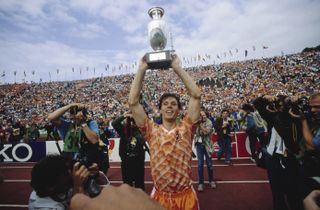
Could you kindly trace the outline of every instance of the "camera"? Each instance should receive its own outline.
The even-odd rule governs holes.
[[[268,108],[272,109],[270,110],[275,110],[275,111],[280,109],[281,107],[280,100],[276,100],[276,101],[271,102],[268,104]]]
[[[85,183],[83,183],[83,187],[84,189],[90,197],[95,197],[99,195],[102,189],[102,187],[97,183],[96,178],[95,176],[89,176]],[[83,165],[88,168],[88,167],[92,165],[93,163],[94,162],[90,161],[88,157],[84,155],[82,156],[78,153],[79,154],[75,156],[74,161],[75,162],[79,162],[81,166],[82,165]]]
[[[299,114],[301,113],[305,115],[308,115],[310,111],[309,101],[307,97],[302,97],[297,100],[299,101],[294,102],[290,102],[290,105],[292,109],[292,112],[295,114]]]
[[[75,115],[79,112],[81,111],[85,117],[87,116],[88,112],[86,108],[79,108],[78,106],[74,106],[70,108],[70,113],[71,115]]]

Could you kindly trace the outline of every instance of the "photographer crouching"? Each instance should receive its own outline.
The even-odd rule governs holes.
[[[299,162],[296,156],[300,155],[300,144],[302,137],[302,129],[300,120],[291,116],[289,112],[291,101],[290,97],[281,95],[277,96],[273,96],[265,95],[256,99],[253,103],[256,108],[263,119],[267,122],[268,126],[269,141],[264,149],[266,167],[272,193],[273,203],[273,210],[284,210],[288,209],[297,210],[303,209],[302,204],[302,199],[299,193]]]
[[[31,175],[31,185],[33,189],[29,199],[29,210],[38,209],[52,209],[61,210],[68,209],[69,204],[72,196],[78,193],[86,193],[83,187],[90,174],[97,174],[97,165],[93,164],[89,169],[77,162],[73,165],[64,157],[60,155],[48,155],[35,164],[32,170]]]

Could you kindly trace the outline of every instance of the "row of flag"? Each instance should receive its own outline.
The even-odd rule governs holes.
[[[183,57],[183,62],[186,64],[190,64],[194,62],[200,62],[204,61],[205,62],[211,60],[211,55],[206,53],[203,55],[201,55],[199,54],[195,56],[187,57]],[[229,50],[228,52],[224,52],[216,55],[216,58],[220,60],[227,57],[228,54],[232,57],[240,52],[238,48],[235,48],[233,52],[233,50]],[[245,49],[244,52],[244,56],[247,57],[249,52],[249,50]],[[269,48],[268,46],[262,45],[262,49],[264,50]],[[256,47],[254,46],[252,46],[252,51],[256,51]]]
[[[117,66],[112,66],[108,64],[106,64],[104,69],[107,73],[112,74],[116,72],[119,74],[120,73],[127,72],[136,68],[137,66],[137,62],[133,62],[132,64],[120,64]],[[183,57],[182,59],[185,65],[186,64],[190,64],[200,62],[206,62],[214,59],[210,54],[206,53],[204,55],[200,55],[199,53],[195,56],[187,57]],[[227,57],[228,53],[232,57],[237,54],[238,54],[240,49],[236,48],[233,50],[229,50],[228,52],[224,52],[216,55],[216,58],[220,60]],[[244,51],[244,56],[247,57],[250,50],[246,49]],[[4,77],[6,76],[6,72],[4,70],[0,77]],[[264,50],[269,48],[268,46],[262,45],[262,49]],[[79,74],[81,75],[83,71],[81,67],[79,69]],[[24,70],[23,75],[26,79],[27,75],[26,70],[25,72]],[[256,51],[256,46],[252,46],[252,51]],[[93,73],[95,76],[96,72],[96,71],[95,67],[93,67]],[[56,69],[56,72],[57,76],[60,72],[60,69]],[[77,71],[73,66],[72,69],[71,69],[73,73]],[[17,74],[17,70],[13,71],[14,76],[18,75]],[[35,70],[32,70],[30,74],[35,75]],[[87,72],[90,70],[88,66],[85,68]],[[51,72],[49,72],[49,78],[51,78]],[[101,76],[103,75],[102,73]]]

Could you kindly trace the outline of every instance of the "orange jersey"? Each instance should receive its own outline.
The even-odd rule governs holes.
[[[144,121],[144,126],[140,128],[140,129],[148,143],[150,147],[150,160],[151,172],[154,183],[156,189],[165,192],[172,192],[183,191],[190,188],[192,186],[191,171],[192,149],[192,127],[193,123],[188,115],[186,115],[181,122],[177,124],[175,128],[169,131],[162,125],[158,125],[148,118]]]

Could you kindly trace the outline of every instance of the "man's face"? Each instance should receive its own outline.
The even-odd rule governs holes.
[[[313,117],[318,120],[320,120],[320,96],[317,96],[315,97],[309,101],[309,103]]]
[[[223,112],[222,113],[222,118],[225,119],[228,117],[228,113],[229,112],[225,111]]]
[[[78,112],[74,115],[72,116],[74,121],[76,122],[74,123],[80,123],[85,121],[85,117],[82,112],[83,111],[80,111]]]
[[[168,97],[162,101],[161,108],[160,112],[161,112],[163,120],[164,119],[169,121],[176,120],[176,119],[178,115],[180,110],[179,109],[177,100],[173,97]]]

